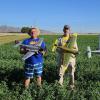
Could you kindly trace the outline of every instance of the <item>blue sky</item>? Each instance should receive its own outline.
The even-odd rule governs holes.
[[[65,24],[69,24],[71,26],[72,30],[72,32],[100,32],[100,0],[0,0],[0,25],[5,25],[21,27],[24,26],[36,26],[40,28],[57,32],[62,32],[62,29]]]

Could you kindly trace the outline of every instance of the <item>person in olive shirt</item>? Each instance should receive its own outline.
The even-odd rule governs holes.
[[[71,54],[71,56],[69,60],[68,66],[66,66],[66,59],[64,58],[67,58],[67,53],[65,54],[63,49],[59,48],[56,48],[54,45],[52,49],[53,53],[55,51],[58,53],[57,58],[57,64],[59,71],[58,69],[59,77],[59,84],[62,85],[63,85],[63,78],[66,70],[69,72],[70,78],[69,84],[71,89],[75,88],[74,87],[74,82],[75,84],[74,80],[74,76],[75,68],[76,58],[74,54]],[[62,36],[57,39],[56,40],[54,44],[55,45],[62,46],[63,47],[67,47],[67,46],[69,42],[70,37],[71,39],[72,34],[73,34],[75,33],[71,33],[70,26],[69,25],[65,25],[63,29],[63,33],[64,32]],[[78,51],[77,40],[74,44],[73,49],[77,51]]]

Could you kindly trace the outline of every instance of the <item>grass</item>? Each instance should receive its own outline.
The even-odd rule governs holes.
[[[51,52],[52,44],[54,41],[58,36],[50,35],[50,36],[44,35],[46,36],[40,36],[44,38],[44,42],[45,41],[47,46],[48,52],[44,57],[44,68],[43,77],[42,88],[39,89],[36,85],[35,82],[36,82],[36,78],[34,78],[31,82],[29,89],[25,90],[23,87],[23,66],[24,62],[21,60],[21,56],[18,51],[19,49],[13,47],[14,43],[14,42],[8,41],[14,39],[13,41],[17,38],[18,39],[20,40],[21,38],[10,36],[12,37],[7,36],[6,38],[10,38],[7,41],[12,43],[8,43],[4,41],[3,43],[7,43],[0,46],[0,100],[99,100],[100,98],[100,56],[96,55],[92,55],[92,59],[88,59],[85,54],[86,50],[86,48],[89,44],[91,46],[92,50],[96,50],[94,49],[98,48],[98,36],[96,35],[86,35],[78,36],[78,45],[80,53],[81,54],[77,56],[76,68],[75,77],[75,83],[76,89],[73,91],[69,90],[68,87],[69,78],[65,74],[64,86],[62,87],[58,85],[57,80],[57,72],[56,59],[56,54]]]
[[[25,38],[30,37],[26,34],[22,34],[18,35],[19,34],[15,35],[9,34],[11,35],[7,34],[9,35],[5,34],[7,35],[1,35],[0,38],[0,45],[3,44],[12,42],[16,40],[21,40]]]

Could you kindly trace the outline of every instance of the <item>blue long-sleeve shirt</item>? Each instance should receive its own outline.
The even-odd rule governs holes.
[[[34,64],[43,63],[43,57],[42,53],[39,52],[38,54],[35,54],[30,57],[27,59],[25,61],[26,64]],[[40,38],[35,38],[37,39],[31,38],[27,38],[29,39],[25,39],[22,44],[29,45],[35,45],[39,42]],[[41,48],[45,50],[46,50],[46,45],[44,41],[43,41],[41,45]]]

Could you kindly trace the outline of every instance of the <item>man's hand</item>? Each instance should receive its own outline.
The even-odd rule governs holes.
[[[39,52],[42,53],[43,56],[46,52],[44,49],[41,48],[40,47]]]
[[[23,46],[20,47],[20,52],[21,54],[25,54],[29,51],[31,50]]]

